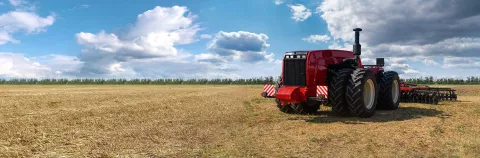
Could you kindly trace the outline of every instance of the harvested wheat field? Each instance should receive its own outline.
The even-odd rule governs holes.
[[[324,107],[315,115],[298,115],[284,114],[277,109],[273,100],[259,97],[263,86],[0,86],[0,157],[84,157],[114,157],[118,156],[149,157],[337,157],[480,157],[480,86],[453,86],[459,93],[459,102],[442,102],[438,105],[402,103],[400,109],[393,111],[377,111],[374,117],[366,119],[343,117],[337,117],[330,112],[330,107]]]

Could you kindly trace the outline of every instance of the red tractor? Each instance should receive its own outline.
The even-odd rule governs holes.
[[[306,114],[317,112],[321,104],[331,104],[333,112],[342,116],[371,117],[377,108],[393,110],[398,108],[400,99],[400,83],[398,74],[393,71],[383,71],[384,62],[384,58],[377,58],[377,65],[363,65],[360,57],[361,53],[361,46],[359,43],[359,33],[363,29],[355,28],[355,41],[353,47],[353,51],[335,50],[319,50],[286,52],[283,59],[283,63],[282,74],[276,85],[265,85],[262,96],[268,98],[275,98],[278,108],[283,112],[289,113]]]

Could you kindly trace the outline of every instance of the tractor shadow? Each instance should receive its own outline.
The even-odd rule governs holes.
[[[305,120],[306,122],[317,123],[329,123],[342,122],[346,124],[362,124],[368,122],[382,122],[401,121],[421,118],[424,117],[443,117],[443,111],[439,111],[435,109],[428,109],[413,107],[400,107],[395,110],[376,110],[375,115],[369,118],[347,117],[342,117],[337,115],[331,111],[318,111],[313,119]]]

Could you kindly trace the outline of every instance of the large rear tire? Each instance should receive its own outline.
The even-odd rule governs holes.
[[[332,106],[332,111],[337,114],[341,116],[347,116],[351,113],[348,109],[348,104],[346,100],[345,95],[348,82],[349,84],[349,80],[351,77],[352,72],[353,74],[353,69],[342,69],[332,73],[331,81],[329,82],[328,91],[329,95],[328,97]]]
[[[379,73],[377,76],[379,88],[379,92],[378,103],[377,107],[380,109],[393,110],[397,109],[399,106],[401,93],[400,88],[400,84],[398,73],[393,71],[388,71],[383,73]]]
[[[350,113],[354,116],[365,118],[373,116],[375,112],[377,100],[377,93],[378,95],[376,80],[374,73],[371,70],[359,68],[354,71],[350,78],[348,83],[346,95],[348,106]]]

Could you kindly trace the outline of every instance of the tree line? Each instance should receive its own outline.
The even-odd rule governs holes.
[[[0,84],[9,85],[177,85],[181,84],[192,85],[251,85],[274,84],[277,78],[271,77],[265,77],[242,79],[226,79],[228,78],[220,79],[145,79],[91,79],[87,78],[81,79],[32,79],[19,78],[7,79],[0,79]],[[468,77],[464,79],[452,78],[435,78],[432,76],[427,76],[429,77],[424,77],[401,79],[405,82],[411,84],[476,84],[480,84],[480,77]]]
[[[87,78],[81,79],[54,79],[56,78],[48,79],[27,79],[23,78],[19,79],[18,78],[8,79],[0,79],[0,84],[9,85],[177,85],[181,84],[194,85],[252,85],[271,84],[275,83],[274,77],[258,77],[260,78],[236,79],[179,79],[117,79],[91,79]]]
[[[421,77],[404,79],[402,80],[406,82],[404,83],[415,84],[458,84],[456,85],[461,84],[469,85],[480,84],[480,77],[470,76],[472,77],[466,77],[465,79],[451,78],[435,78],[432,76],[428,76],[426,77]]]

